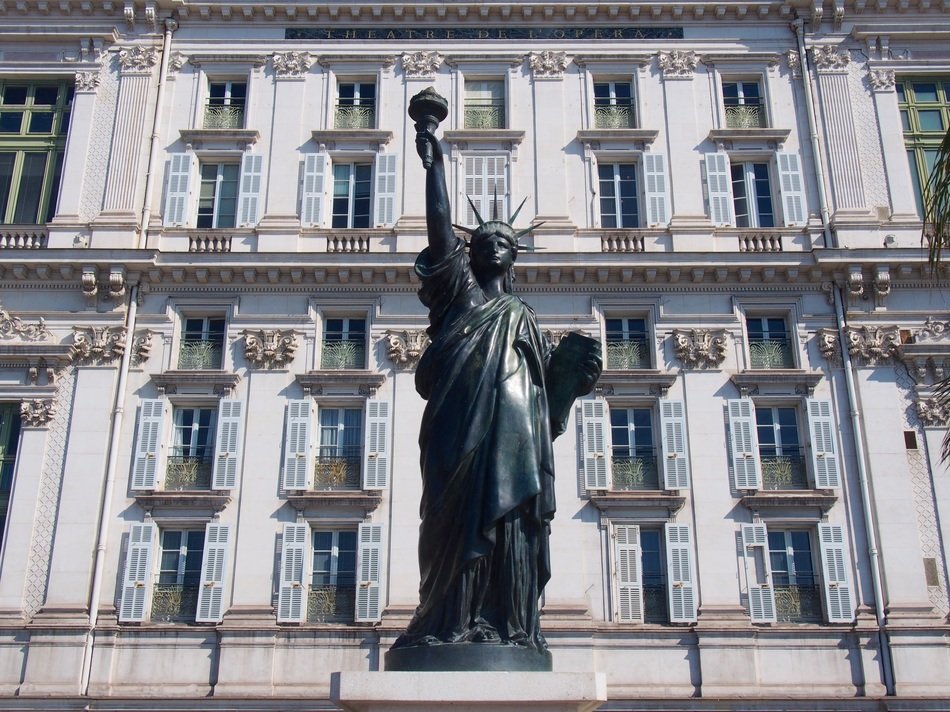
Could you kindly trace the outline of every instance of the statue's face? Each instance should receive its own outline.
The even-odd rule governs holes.
[[[470,248],[470,259],[472,267],[476,274],[482,277],[489,277],[506,274],[513,264],[516,257],[514,246],[503,228],[493,229],[488,223],[484,232],[480,229],[472,238]],[[505,228],[511,229],[506,225],[501,224]]]

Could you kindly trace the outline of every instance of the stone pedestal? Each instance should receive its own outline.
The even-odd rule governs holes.
[[[509,672],[338,672],[331,675],[331,700],[348,712],[382,712],[411,710],[415,712],[440,711],[450,707],[455,712],[590,712],[607,700],[605,673]]]

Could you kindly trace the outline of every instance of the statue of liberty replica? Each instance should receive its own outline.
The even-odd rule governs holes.
[[[602,368],[599,342],[577,333],[568,334],[554,350],[543,335],[533,310],[511,291],[520,238],[538,225],[519,230],[512,227],[520,207],[506,223],[493,214],[487,222],[469,200],[479,226],[473,229],[452,224],[442,148],[433,131],[447,114],[447,102],[430,87],[411,99],[409,114],[416,122],[416,146],[426,172],[426,208],[428,247],[419,254],[414,267],[422,282],[418,297],[429,310],[431,342],[416,371],[416,389],[427,402],[419,435],[423,484],[419,549],[420,603],[410,624],[386,655],[386,670],[551,670],[551,657],[539,625],[539,599],[550,576],[549,530],[555,509],[552,439],[563,432],[574,399],[591,391]]]

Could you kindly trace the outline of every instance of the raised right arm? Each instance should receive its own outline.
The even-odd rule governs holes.
[[[429,131],[420,131],[417,135],[416,144],[420,157],[426,158],[427,149],[431,151],[430,155],[432,159],[431,167],[426,169],[426,217],[429,248],[433,263],[445,258],[456,245],[456,238],[451,223],[451,211],[446,184],[444,158],[438,139]]]

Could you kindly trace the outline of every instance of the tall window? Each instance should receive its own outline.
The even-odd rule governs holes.
[[[797,407],[770,407],[757,405],[755,410],[757,433],[762,470],[763,488],[775,490],[808,489],[805,463],[801,447]]]
[[[781,530],[769,529],[768,534],[769,557],[775,598],[775,609],[777,620],[795,622],[821,621],[822,617],[821,592],[816,578],[810,532],[806,530]]]
[[[338,103],[335,116],[334,127],[338,129],[360,129],[375,128],[376,122],[376,85],[372,82],[348,82],[338,84]]]
[[[637,168],[635,164],[626,163],[622,164],[598,164],[600,199],[601,228],[634,228],[640,226],[639,197],[637,178]]]
[[[221,317],[186,317],[184,321],[181,342],[178,368],[185,370],[197,370],[220,369],[222,364],[225,330],[225,319]]]
[[[226,129],[243,128],[244,124],[247,92],[247,84],[243,81],[213,81],[209,83],[209,98],[206,106],[203,126],[207,129]]]
[[[792,344],[786,320],[781,317],[746,317],[746,323],[749,342],[750,360],[751,367],[755,369],[778,369],[795,367],[792,351]]]
[[[371,211],[372,173],[372,164],[359,164],[337,163],[333,165],[333,177],[332,228],[370,228]]]
[[[924,187],[933,168],[939,146],[950,124],[950,79],[945,78],[905,79],[896,83],[896,87],[907,151],[919,214],[923,216],[923,201]]]
[[[357,531],[340,530],[338,531],[313,531],[313,555],[310,594],[308,602],[308,621],[313,622],[352,621],[354,617],[357,550]]]
[[[12,488],[21,422],[17,404],[7,403],[0,405],[0,544],[4,535]]]
[[[66,138],[74,89],[64,83],[48,84],[0,81],[0,223],[30,225],[45,223],[54,216],[57,201]]]
[[[766,115],[760,85],[755,81],[724,81],[722,85],[726,124],[727,128],[758,128],[767,126]]]
[[[506,121],[504,81],[496,80],[465,80],[464,114],[464,127],[472,129],[501,129],[506,127]]]
[[[173,424],[174,432],[172,449],[169,453],[165,483],[165,490],[209,489],[211,485],[212,459],[214,452],[214,438],[217,409],[205,407],[175,407],[173,415]]]
[[[359,489],[361,485],[360,473],[363,437],[362,432],[363,410],[358,408],[321,407],[319,411],[320,431],[319,449],[315,472],[315,485],[317,489]]]
[[[665,547],[662,532],[658,529],[640,529],[640,535],[643,584],[644,622],[651,623],[665,623],[669,621],[668,613],[666,579]]]
[[[200,228],[233,228],[236,224],[240,165],[236,163],[202,163],[200,189],[196,226]]]
[[[775,216],[768,163],[762,162],[731,163],[731,176],[736,227],[756,227],[763,228],[775,226]]]
[[[184,530],[176,529],[163,529],[161,533],[161,545],[158,578],[153,590],[151,616],[152,621],[193,621],[196,615],[205,535],[205,529]]]
[[[594,82],[594,126],[601,129],[632,128],[636,127],[636,120],[632,96],[632,89],[629,82]]]
[[[610,407],[612,485],[615,490],[660,490],[656,456],[653,422],[653,411],[649,408],[618,408]]]
[[[647,345],[647,331],[646,320],[641,318],[605,318],[607,369],[632,369],[649,368],[651,361]]]
[[[321,367],[325,369],[361,369],[366,367],[366,318],[335,317],[324,319],[324,326]]]

